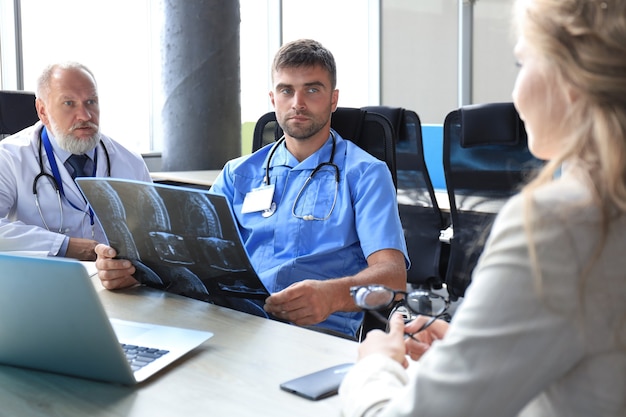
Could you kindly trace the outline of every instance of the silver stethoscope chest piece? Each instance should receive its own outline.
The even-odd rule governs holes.
[[[277,206],[275,202],[273,200],[270,206],[270,207],[262,212],[262,217],[267,218],[273,215],[276,211]]]

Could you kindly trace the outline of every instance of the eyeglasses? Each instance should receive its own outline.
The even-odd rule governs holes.
[[[425,290],[415,290],[410,292],[394,290],[390,288],[380,285],[369,285],[365,286],[355,286],[350,289],[350,293],[357,306],[365,310],[372,312],[374,316],[386,323],[389,321],[377,311],[388,308],[393,306],[395,300],[399,304],[394,307],[405,306],[409,311],[418,315],[423,315],[431,317],[422,327],[415,332],[406,335],[412,338],[414,334],[421,332],[431,325],[435,320],[443,316],[447,311],[449,307],[449,300],[441,295]],[[396,300],[397,295],[403,296],[400,300]]]

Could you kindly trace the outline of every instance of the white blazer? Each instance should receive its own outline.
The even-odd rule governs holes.
[[[444,339],[434,342],[429,350],[406,370],[400,364],[381,354],[371,355],[358,362],[346,376],[339,391],[345,417],[373,415],[377,409],[385,407],[375,416],[466,417],[504,416],[545,417],[624,417],[626,386],[626,260],[626,215],[612,216],[607,236],[603,236],[594,194],[578,176],[564,172],[562,177],[533,191],[533,242],[542,279],[536,280],[529,252],[529,237],[526,230],[526,203],[519,195],[512,198],[499,213],[462,303],[456,312]],[[596,251],[600,242],[604,242],[601,253]]]
[[[41,177],[37,182],[37,194],[42,214],[36,206],[33,188],[35,178],[41,171],[39,159],[40,136],[43,126],[40,121],[36,124],[0,141],[0,251],[11,251],[30,252],[47,256],[56,256],[66,237],[76,237],[89,238],[103,243],[107,243],[103,230],[95,217],[93,224],[87,205],[77,186],[64,166],[64,161],[57,156],[58,149],[55,141],[51,140],[65,195],[59,203],[54,184],[46,177]],[[146,181],[151,181],[148,170],[141,156],[127,149],[107,136],[102,135],[101,142],[97,147],[97,167],[96,176],[118,177]],[[48,174],[52,174],[46,151],[42,148],[43,171]],[[102,142],[108,153],[108,158],[103,148]],[[68,200],[78,208],[72,207]],[[108,166],[110,160],[110,173]]]

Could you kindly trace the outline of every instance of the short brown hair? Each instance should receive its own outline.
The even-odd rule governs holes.
[[[291,68],[304,66],[308,67],[313,66],[320,66],[327,70],[330,76],[331,88],[335,89],[337,80],[335,60],[331,52],[315,40],[307,39],[300,39],[284,44],[275,55],[272,67],[272,73],[277,72],[284,68]]]

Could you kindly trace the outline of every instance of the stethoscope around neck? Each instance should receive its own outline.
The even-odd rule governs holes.
[[[309,221],[314,220],[327,220],[333,212],[337,200],[338,190],[338,186],[340,178],[339,170],[338,166],[334,163],[334,157],[336,146],[336,139],[334,131],[331,129],[332,146],[330,158],[327,162],[323,162],[317,165],[306,180],[296,197],[292,206],[292,214],[294,217]],[[316,173],[326,166],[329,166],[333,168],[335,172],[335,191],[333,203],[328,214],[321,218],[311,214],[301,215],[297,215],[295,212],[298,202],[302,194],[312,180]],[[286,139],[284,134],[277,142],[271,150],[267,160],[263,182],[265,186],[270,186],[270,179],[269,172],[272,158],[279,147]],[[273,200],[270,207],[262,212],[262,216],[266,218],[272,216],[276,211],[277,205]]]
[[[40,172],[34,178],[32,188],[36,206],[43,223],[48,231],[50,228],[45,220],[39,200],[37,188],[38,182],[42,179],[47,179],[55,190],[56,195],[59,208],[59,226],[58,233],[63,233],[63,224],[64,220],[62,199],[64,198],[75,210],[87,213],[90,217],[90,225],[94,226],[94,214],[91,208],[85,211],[69,200],[65,193],[60,173],[48,135],[45,125],[40,132],[39,137],[39,147],[38,151]],[[99,144],[101,145],[107,160],[107,172],[110,176],[111,170],[110,157],[104,144],[100,139]],[[43,150],[45,150],[46,156],[50,165],[52,174],[49,174],[44,171],[43,156]],[[94,155],[94,166],[92,176],[95,176],[97,169],[97,158],[98,152],[96,151]]]

